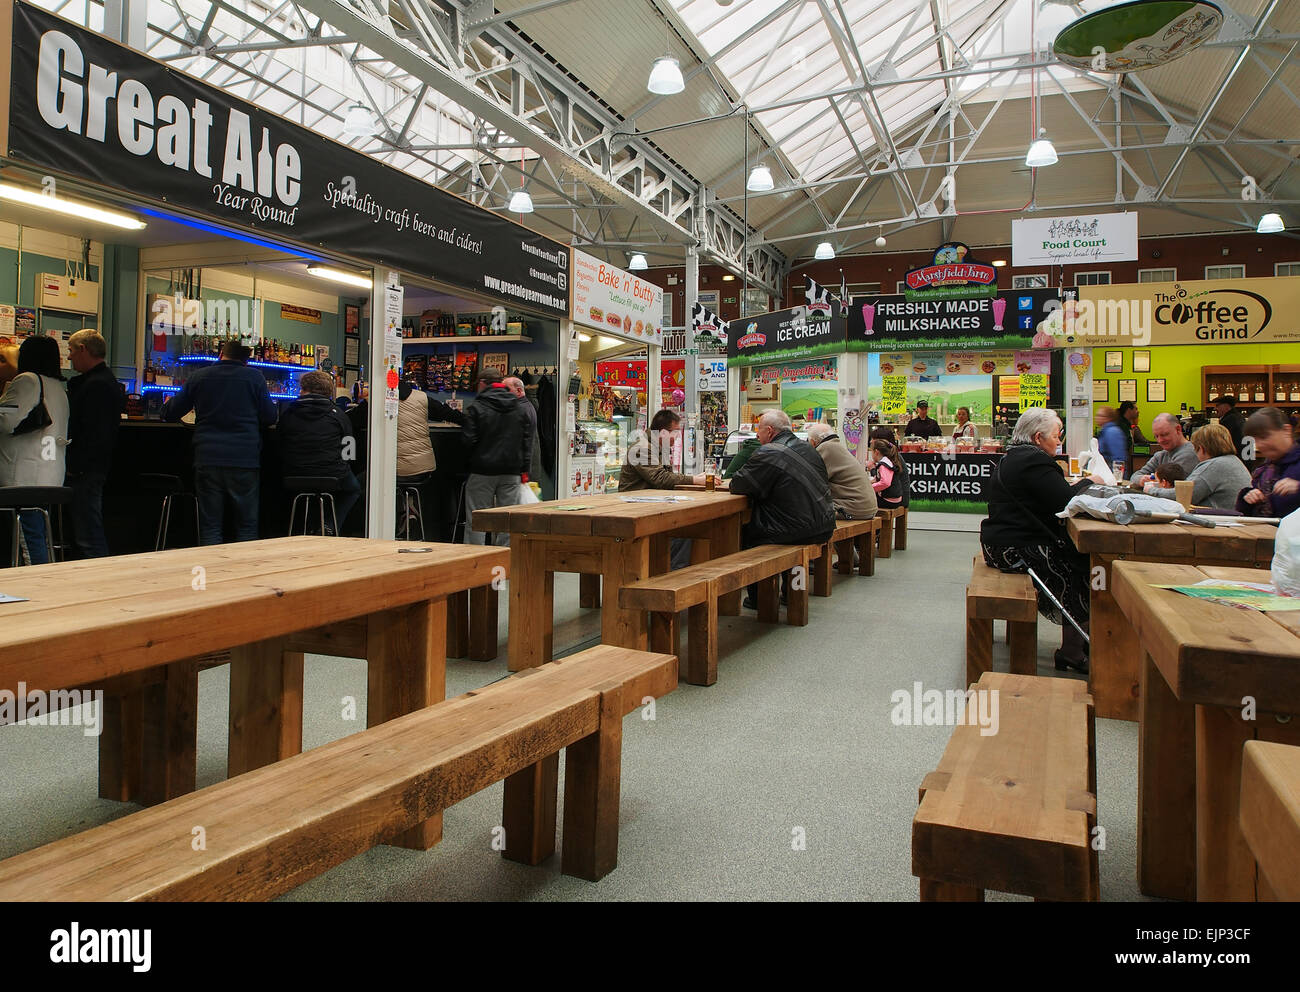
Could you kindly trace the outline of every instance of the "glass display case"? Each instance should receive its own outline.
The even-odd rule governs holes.
[[[579,420],[576,424],[575,444],[582,444],[585,450],[572,452],[575,457],[593,455],[603,459],[605,471],[605,492],[612,493],[617,491],[619,474],[624,458],[633,421],[632,416],[616,415],[610,420]],[[586,440],[579,441],[580,436]]]

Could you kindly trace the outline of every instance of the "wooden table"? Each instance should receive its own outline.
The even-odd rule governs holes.
[[[403,553],[406,542],[303,536],[8,569],[2,589],[30,601],[0,605],[0,688],[15,692],[22,681],[29,691],[110,684],[114,696],[105,699],[104,734],[100,743],[100,795],[149,805],[195,790],[197,737],[197,676],[203,656],[230,649],[229,773],[231,777],[302,751],[303,638],[295,636],[356,618],[365,624],[357,643],[368,662],[367,726],[373,726],[444,699],[448,596],[489,585],[504,574],[509,558],[504,549],[430,543],[428,553]],[[438,816],[403,837],[406,846],[430,847],[441,836]]]
[[[647,646],[646,612],[619,608],[617,592],[623,585],[669,571],[670,538],[690,537],[709,541],[709,553],[713,559],[739,550],[741,522],[748,509],[747,497],[722,493],[689,493],[682,502],[627,502],[617,495],[600,495],[475,511],[472,524],[477,531],[510,532],[509,669],[517,672],[552,660],[553,576],[556,571],[597,574],[603,577],[602,643],[646,650]],[[739,611],[739,592],[720,599],[719,612],[735,616]]]
[[[1137,721],[1141,655],[1133,628],[1117,606],[1112,591],[1111,563],[1122,560],[1267,569],[1272,560],[1276,526],[1259,524],[1205,528],[1184,524],[1119,525],[1077,516],[1068,521],[1068,532],[1077,549],[1090,556],[1090,690],[1094,699],[1096,717]]]
[[[1115,601],[1132,624],[1143,650],[1139,736],[1138,875],[1141,892],[1169,898],[1212,900],[1253,900],[1256,896],[1256,864],[1239,826],[1238,814],[1244,741],[1255,740],[1300,745],[1300,679],[1300,613],[1263,613],[1197,601],[1152,584],[1192,584],[1208,578],[1268,582],[1267,573],[1252,569],[1118,561],[1113,568]]]

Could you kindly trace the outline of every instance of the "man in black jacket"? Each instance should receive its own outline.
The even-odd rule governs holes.
[[[531,463],[533,436],[532,426],[517,398],[504,384],[500,373],[492,369],[484,369],[478,378],[478,396],[465,412],[466,420],[463,437],[469,451],[468,461],[470,474],[465,489],[466,520],[465,543],[485,544],[484,534],[471,528],[474,510],[518,504],[522,477]],[[495,544],[507,544],[508,534],[496,535]]]
[[[742,528],[742,548],[765,544],[819,544],[827,540],[836,528],[835,513],[825,464],[813,448],[792,434],[790,418],[782,411],[770,410],[761,414],[755,431],[761,446],[730,480],[730,493],[749,496],[751,500],[751,521]],[[745,604],[747,608],[757,609],[757,586],[751,586]]]
[[[109,471],[121,415],[125,408],[125,395],[107,363],[105,339],[94,329],[82,329],[69,338],[69,360],[78,375],[69,382],[69,444],[66,460],[66,480],[73,490],[73,516],[76,544],[83,558],[107,557],[110,553],[104,529],[102,497],[105,480]]]
[[[332,376],[322,371],[304,373],[300,380],[300,396],[279,417],[278,430],[284,477],[305,476],[326,477],[339,479],[340,489],[335,496],[335,515],[340,528],[360,497],[360,484],[350,465],[356,458],[356,442],[350,420],[334,403],[335,383]],[[327,533],[333,533],[333,526],[327,521],[325,528]]]

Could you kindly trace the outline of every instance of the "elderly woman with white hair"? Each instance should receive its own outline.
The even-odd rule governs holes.
[[[1061,442],[1061,419],[1053,412],[1042,408],[1026,411],[1017,421],[1013,435],[988,487],[989,515],[981,524],[981,542],[985,563],[1004,572],[1026,573],[1030,568],[1077,623],[1086,628],[1089,611],[1089,558],[1074,549],[1057,514],[1075,494],[1102,480],[1095,475],[1071,486],[1054,456]],[[1089,671],[1085,639],[1063,618],[1061,611],[1038,587],[1039,612],[1050,621],[1063,627],[1062,646],[1055,654],[1056,670]]]

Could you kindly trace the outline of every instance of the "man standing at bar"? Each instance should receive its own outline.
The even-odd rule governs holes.
[[[472,528],[474,510],[515,505],[519,502],[519,489],[532,459],[532,425],[521,405],[522,401],[505,386],[502,375],[494,369],[483,369],[478,378],[478,395],[465,412],[464,440],[468,450],[469,474],[465,490],[466,521],[465,540],[467,544],[485,544],[484,534]],[[506,545],[508,534],[496,535],[495,544]]]
[[[247,367],[250,348],[232,339],[223,345],[219,362],[193,373],[177,393],[163,406],[162,419],[176,422],[193,409],[196,416],[193,442],[196,492],[199,502],[201,544],[212,545],[223,543],[226,506],[233,510],[235,541],[257,540],[260,487],[261,430],[277,422],[277,411],[261,371]]]
[[[106,340],[93,328],[74,332],[68,343],[70,363],[78,375],[69,382],[69,445],[66,458],[66,481],[73,490],[73,516],[76,544],[83,558],[107,557],[110,553],[103,525],[103,487],[109,471],[121,416],[125,408],[125,394],[106,363]]]

